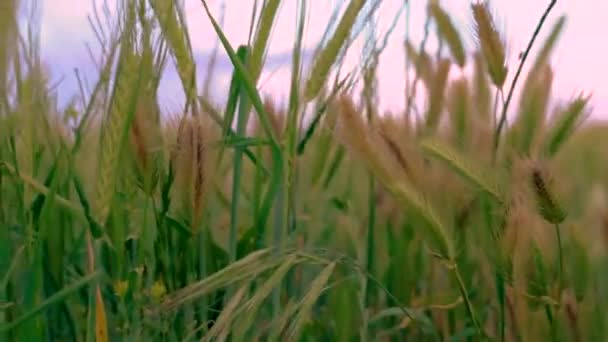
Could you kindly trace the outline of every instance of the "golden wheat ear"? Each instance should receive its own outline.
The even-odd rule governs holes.
[[[440,123],[444,109],[445,99],[445,95],[449,73],[452,65],[450,60],[446,58],[442,58],[439,62],[430,87],[428,97],[428,108],[426,114],[426,128],[428,134],[434,134]]]
[[[175,190],[179,199],[179,206],[178,210],[184,218],[188,220],[193,233],[197,232],[204,211],[205,199],[210,178],[210,161],[209,157],[212,140],[212,135],[209,123],[203,118],[185,116],[180,123],[178,131],[177,141],[173,155],[173,159],[175,167]]]
[[[163,137],[159,121],[156,119],[158,110],[151,102],[147,102],[142,99],[138,103],[131,126],[129,134],[130,142],[130,148],[132,152],[135,175],[139,187],[147,194],[151,195],[157,186],[162,166],[162,145]]]
[[[453,136],[454,140],[460,148],[464,148],[468,146],[471,133],[471,120],[470,111],[471,105],[469,86],[466,78],[461,78],[453,81],[448,91],[448,100],[447,102]]]

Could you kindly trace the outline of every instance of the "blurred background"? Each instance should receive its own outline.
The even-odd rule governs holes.
[[[579,91],[592,92],[592,120],[605,120],[608,116],[608,84],[604,78],[608,71],[608,49],[604,35],[608,30],[608,2],[597,0],[558,1],[549,18],[549,24],[563,14],[568,15],[568,21],[553,56],[553,64],[561,70],[554,77],[554,101],[566,101]],[[98,47],[90,22],[95,5],[103,19],[105,5],[111,13],[115,8],[115,0],[78,1],[68,0],[39,0],[42,55],[51,70],[54,83],[61,82],[59,98],[61,104],[67,103],[78,92],[74,71],[76,67],[85,75],[96,75],[95,67],[88,52],[89,47],[94,53]],[[285,103],[288,91],[289,69],[295,27],[296,1],[283,2],[270,44],[265,72],[261,78],[262,92],[272,95],[279,103]],[[517,64],[519,53],[523,51],[540,17],[549,1],[531,0],[495,0],[490,2],[509,40],[508,58],[512,70]],[[379,89],[381,110],[401,111],[404,106],[404,53],[403,44],[406,28],[402,19],[389,40],[378,66]],[[184,0],[187,16],[188,26],[199,74],[203,76],[217,40],[199,0]],[[254,0],[225,1],[214,0],[208,2],[217,18],[224,12],[224,28],[230,42],[246,43]],[[411,0],[410,14],[400,10],[406,0],[383,0],[380,9],[379,32],[384,32],[390,27],[397,14],[410,17],[410,38],[418,46],[424,35],[425,8],[427,1]],[[305,60],[309,61],[329,21],[334,6],[342,4],[342,0],[309,1],[309,22],[305,36]],[[180,110],[184,100],[179,80],[173,66],[170,62],[160,88],[159,99],[165,111],[174,112]],[[211,94],[216,102],[223,103],[230,78],[232,67],[224,51],[220,48],[214,72]],[[469,47],[473,46],[470,8],[471,0],[450,0],[441,2],[458,26],[470,35],[463,34]],[[346,67],[356,68],[365,36],[361,34],[346,58]],[[436,36],[431,32],[427,47],[432,51],[437,47]],[[538,39],[542,42],[549,28],[545,27]],[[197,77],[202,81],[206,77]]]

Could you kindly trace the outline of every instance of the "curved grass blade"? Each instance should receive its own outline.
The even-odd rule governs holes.
[[[249,278],[274,267],[281,262],[281,258],[269,258],[272,249],[264,249],[256,251],[224,268],[221,270],[210,275],[206,278],[198,282],[193,283],[175,292],[167,297],[163,303],[153,308],[148,308],[146,313],[149,317],[172,311],[203,296],[226,286]]]
[[[306,322],[310,317],[312,308],[314,304],[321,295],[325,288],[327,283],[333,272],[337,262],[333,262],[325,267],[310,285],[310,289],[299,304],[300,308],[294,318],[290,327],[287,340],[298,340],[303,327]]]
[[[470,183],[493,198],[500,203],[505,203],[503,195],[496,184],[488,179],[485,172],[478,166],[474,166],[472,162],[463,155],[451,147],[434,139],[427,139],[421,143],[423,150],[431,156],[439,160],[444,163],[463,178]]]
[[[45,300],[37,307],[28,312],[9,324],[0,327],[0,332],[3,332],[14,329],[51,306],[63,300],[77,291],[82,287],[87,285],[92,282],[97,280],[102,274],[101,272],[97,272],[84,277],[72,284],[64,288]]]
[[[203,341],[225,341],[232,323],[234,320],[237,312],[237,308],[250,286],[248,282],[237,291],[223,309],[213,326],[205,336]]]
[[[201,0],[205,11],[226,51],[231,61],[238,73],[243,83],[243,87],[250,99],[260,118],[260,121],[265,132],[271,139],[274,148],[280,148],[280,145],[273,131],[268,114],[264,108],[263,102],[257,90],[253,79],[244,64],[240,60],[223,32],[221,28],[213,17],[210,11],[206,0]]]
[[[256,317],[264,300],[271,294],[272,290],[278,286],[284,278],[287,273],[294,265],[298,263],[298,259],[296,255],[292,255],[269,277],[255,293],[251,299],[246,303],[239,313],[242,317],[239,323],[235,328],[234,335],[235,341],[244,341],[246,334]]]

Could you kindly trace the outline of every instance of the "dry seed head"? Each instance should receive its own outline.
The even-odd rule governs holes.
[[[560,206],[555,195],[550,187],[546,170],[538,163],[533,162],[530,169],[532,189],[535,195],[538,210],[542,217],[549,222],[555,224],[561,223],[566,219],[566,214]]]
[[[415,172],[411,163],[415,153],[409,144],[408,133],[403,125],[389,115],[378,118],[375,122],[377,126],[377,132],[387,148],[398,164],[403,172],[410,181],[416,180]]]
[[[317,56],[311,69],[309,78],[305,86],[305,92],[304,99],[307,102],[315,98],[324,84],[331,68],[335,62],[340,51],[349,37],[352,28],[359,13],[366,2],[365,0],[351,0],[342,17],[333,35],[326,45]]]
[[[278,111],[274,102],[271,97],[267,96],[265,99],[264,104],[265,110],[269,116],[270,123],[276,137],[280,138],[283,134],[285,127],[285,117],[284,113]]]
[[[530,211],[524,199],[520,196],[515,196],[509,209],[507,214],[506,223],[502,236],[502,244],[504,255],[508,256],[512,256],[515,254],[519,241],[528,241],[529,236],[525,236],[530,233],[526,229],[534,224],[534,216]]]
[[[441,8],[437,2],[431,2],[429,5],[429,11],[436,22],[439,36],[446,42],[453,57],[461,68],[465,66],[466,60],[466,55],[462,40],[451,19],[447,13]]]
[[[514,126],[513,134],[515,134],[519,143],[517,147],[520,153],[530,154],[536,146],[535,144],[540,136],[539,132],[543,129],[553,81],[553,72],[549,66],[545,65],[538,75],[530,75],[530,77],[526,82],[520,102],[520,109],[517,121]]]
[[[434,71],[434,67],[431,58],[426,51],[419,53],[410,40],[406,40],[405,45],[406,52],[407,56],[411,59],[415,68],[416,73],[420,79],[424,81],[428,88],[432,82],[433,75]]]
[[[497,88],[502,88],[506,79],[507,71],[506,63],[505,42],[497,30],[495,21],[491,13],[487,2],[483,1],[471,5],[476,28],[476,33],[479,46],[487,65],[488,72],[492,81]]]
[[[445,91],[448,77],[451,66],[450,60],[446,58],[442,58],[439,62],[430,87],[428,103],[428,108],[426,116],[426,125],[428,130],[435,131],[441,119],[441,115],[444,109],[445,95]]]
[[[175,169],[175,184],[181,200],[181,209],[191,225],[195,233],[202,216],[206,192],[210,178],[209,172],[209,168],[210,130],[207,122],[201,119],[190,117],[184,117],[180,123],[178,132],[177,143],[173,154]]]
[[[350,98],[346,96],[341,96],[338,103],[338,120],[336,128],[337,138],[353,152],[357,157],[361,158],[383,183],[389,184],[399,177],[399,171],[400,167],[392,156],[388,154],[384,144],[375,132],[368,126]]]
[[[489,123],[492,111],[492,96],[487,76],[485,63],[482,55],[479,51],[474,54],[475,68],[474,66],[473,85],[472,87],[473,91],[472,97],[475,104],[477,114],[483,123]]]
[[[452,128],[454,131],[456,140],[460,146],[465,146],[466,143],[469,136],[469,112],[470,104],[469,91],[467,79],[463,77],[453,82],[450,88],[449,92],[448,105],[451,116]]]
[[[160,172],[159,171],[160,152],[162,151],[162,135],[156,109],[154,105],[144,101],[140,98],[130,129],[130,146],[134,156],[134,165],[136,176],[140,184],[146,193],[150,194],[156,186]]]

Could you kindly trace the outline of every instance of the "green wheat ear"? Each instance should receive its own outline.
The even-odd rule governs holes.
[[[252,77],[254,81],[257,81],[262,70],[264,55],[267,48],[270,35],[278,10],[281,0],[270,0],[268,1],[264,1],[264,6],[261,13],[256,35],[251,54],[251,60],[250,64]]]
[[[139,79],[138,73],[139,67],[137,58],[128,45],[121,49],[120,64],[116,74],[114,93],[102,128],[99,164],[99,172],[97,178],[97,207],[96,214],[98,221],[103,225],[109,213],[112,200],[116,189],[119,164],[118,164],[129,129],[130,123],[135,109]]]
[[[544,44],[540,50],[535,61],[533,65],[530,69],[530,75],[534,75],[542,72],[543,65],[549,64],[549,58],[556,45],[559,38],[562,32],[566,22],[566,16],[561,16],[552,29]]]
[[[304,100],[308,102],[315,98],[325,83],[331,68],[336,60],[340,51],[349,37],[352,28],[359,13],[365,4],[367,0],[352,0],[343,15],[333,35],[316,58],[310,71],[308,80],[305,86]]]
[[[190,44],[181,9],[177,7],[175,0],[151,0],[150,3],[156,15],[164,37],[168,42],[175,60],[177,69],[187,100],[192,101],[196,95],[196,65],[193,58]]]
[[[429,3],[429,11],[436,22],[439,36],[446,42],[452,55],[460,67],[463,68],[466,63],[466,55],[462,40],[451,19],[447,13],[435,2]]]
[[[515,148],[521,153],[525,155],[530,155],[545,124],[546,114],[550,99],[554,73],[550,66],[546,65],[537,73],[529,75],[523,90],[523,94],[520,101],[520,106],[518,116],[509,134],[512,142],[515,143]]]
[[[581,94],[564,107],[560,109],[555,119],[546,136],[544,146],[544,152],[546,156],[553,157],[571,136],[578,125],[585,119],[585,115],[588,111],[588,107],[591,96]]]

